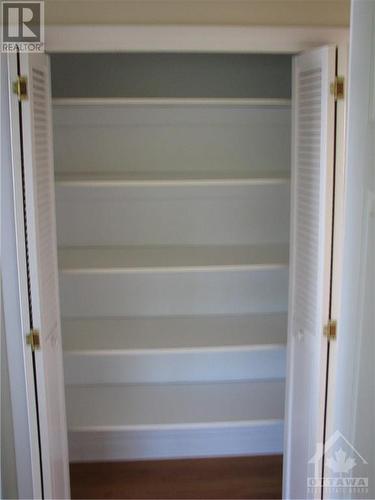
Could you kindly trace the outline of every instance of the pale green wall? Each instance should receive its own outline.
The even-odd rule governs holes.
[[[253,25],[292,26],[349,26],[350,0],[46,0],[46,24],[137,24],[158,25],[162,24],[203,25],[237,25],[249,26]]]

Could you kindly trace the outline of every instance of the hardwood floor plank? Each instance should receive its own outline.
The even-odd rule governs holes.
[[[120,462],[90,463],[75,463],[70,465],[72,499],[222,499],[276,499],[281,498],[282,479],[282,455],[272,456],[240,457],[196,459]]]

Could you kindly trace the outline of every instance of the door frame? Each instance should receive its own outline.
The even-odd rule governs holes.
[[[338,73],[344,76],[347,82],[349,29],[339,28],[285,27],[280,28],[264,26],[255,27],[199,26],[143,26],[119,25],[115,26],[97,25],[78,25],[74,26],[62,25],[47,26],[45,28],[46,38],[45,49],[48,54],[63,52],[77,53],[82,52],[149,52],[266,53],[293,54],[319,46],[333,44],[337,46]],[[332,293],[333,297],[332,310],[339,322],[339,293],[341,280],[342,232],[345,174],[345,131],[346,99],[337,103],[336,152],[335,160],[334,227],[334,263],[332,275]],[[16,442],[16,455],[21,456],[24,451]],[[14,426],[20,421],[20,416],[13,414]],[[11,381],[11,391],[15,393],[17,389]],[[333,347],[330,354],[332,360],[336,354]],[[9,360],[10,364],[14,362],[13,355]],[[29,422],[31,433],[34,424]],[[25,349],[20,344],[19,349]],[[23,353],[17,352],[18,357]]]
[[[336,102],[335,131],[335,149],[333,181],[333,224],[331,248],[327,251],[332,252],[330,317],[340,321],[339,314],[340,289],[341,283],[345,177],[346,137],[346,118],[349,40],[349,29],[326,27],[280,27],[260,26],[256,27],[200,26],[182,26],[166,25],[162,26],[102,25],[46,26],[46,51],[50,53],[68,52],[72,53],[83,52],[154,52],[260,53],[296,54],[316,47],[334,44],[337,48],[336,62],[338,75],[345,76],[345,98]],[[321,361],[321,370],[330,375],[329,366],[336,364],[336,354],[335,343],[327,341],[326,355]],[[322,404],[322,412],[326,405]],[[327,378],[326,384],[331,383]]]
[[[328,27],[288,27],[256,26],[240,27],[220,26],[138,25],[50,25],[45,28],[46,37],[45,48],[47,53],[68,52],[179,52],[264,53],[279,53],[292,54],[323,45],[331,45],[344,46],[348,44],[349,36],[349,29]]]

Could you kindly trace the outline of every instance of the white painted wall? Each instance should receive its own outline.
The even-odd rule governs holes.
[[[1,299],[1,390],[1,498],[18,498],[15,455],[13,426],[12,417],[13,419],[10,395],[9,376],[4,323],[3,303]]]
[[[375,410],[375,371],[374,366],[375,344],[375,259],[375,160],[375,2],[371,0],[354,0],[352,6],[350,48],[347,155],[342,282],[337,340],[332,353],[330,365],[330,385],[328,395],[329,406],[327,438],[338,430],[346,437],[368,463],[363,465],[357,456],[356,464],[352,471],[352,477],[369,477],[369,492],[361,495],[362,498],[375,498],[375,445],[374,432]],[[356,494],[348,492],[348,497],[357,498]]]

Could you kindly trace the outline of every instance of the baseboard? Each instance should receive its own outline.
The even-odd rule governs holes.
[[[231,425],[217,425],[211,428],[207,427],[173,428],[136,430],[73,431],[69,432],[69,453],[71,462],[152,459],[181,458],[275,454],[283,453],[283,422],[278,420]]]

